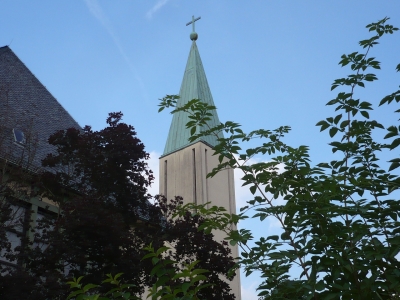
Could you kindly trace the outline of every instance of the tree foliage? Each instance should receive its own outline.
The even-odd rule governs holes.
[[[243,170],[242,184],[248,187],[254,196],[238,215],[228,216],[223,208],[188,205],[184,209],[194,209],[208,220],[200,227],[208,232],[214,229],[225,230],[231,244],[238,244],[242,250],[240,264],[247,275],[259,270],[263,280],[258,288],[259,296],[265,299],[394,299],[400,296],[400,263],[397,257],[400,251],[399,220],[400,203],[398,197],[400,178],[394,171],[400,164],[397,153],[400,143],[399,126],[395,124],[384,125],[385,120],[373,120],[372,113],[377,107],[400,102],[400,89],[373,103],[357,99],[356,90],[378,79],[374,72],[381,68],[380,62],[369,54],[384,36],[393,33],[399,29],[387,24],[388,17],[366,26],[372,36],[368,39],[360,41],[361,51],[342,56],[339,65],[351,68],[350,76],[334,80],[331,90],[340,89],[336,97],[326,104],[334,108],[336,114],[317,123],[322,131],[327,131],[332,140],[330,144],[332,151],[338,159],[315,164],[310,158],[308,146],[293,147],[285,143],[285,137],[291,129],[287,125],[273,130],[259,129],[246,134],[236,122],[226,122],[212,128],[206,126],[211,112],[215,108],[195,99],[177,108],[177,96],[168,95],[160,101],[160,111],[168,107],[174,107],[173,113],[184,111],[190,115],[191,142],[202,136],[224,132],[226,137],[218,139],[219,143],[214,149],[220,160],[220,165],[208,175],[212,176],[226,167]],[[233,230],[227,225],[234,224],[250,216],[263,222],[274,219],[281,225],[281,235],[261,237],[252,248],[248,246],[253,237],[252,232],[246,229]],[[257,147],[245,148],[246,142],[256,139],[263,141]],[[300,279],[291,278],[290,273],[293,268],[301,271]],[[249,164],[250,159],[264,154],[263,162]],[[209,129],[200,132],[201,126]],[[394,67],[400,72],[400,64]]]
[[[82,130],[70,129],[57,132],[49,138],[49,142],[57,149],[43,161],[44,172],[30,174],[29,189],[32,193],[25,195],[28,202],[31,196],[50,199],[59,207],[59,214],[48,214],[36,222],[31,239],[20,234],[21,244],[14,249],[10,249],[10,242],[5,240],[2,249],[17,265],[3,267],[0,279],[0,299],[63,299],[67,297],[69,288],[66,281],[85,275],[79,282],[84,288],[88,283],[96,285],[96,291],[102,295],[108,291],[106,286],[98,286],[107,274],[124,273],[124,280],[130,281],[129,292],[132,296],[142,294],[145,288],[153,285],[157,279],[151,272],[153,266],[151,261],[142,259],[148,252],[144,248],[151,243],[157,249],[168,243],[176,250],[166,254],[165,259],[172,259],[176,261],[176,267],[184,270],[185,266],[199,260],[195,268],[208,268],[209,280],[217,286],[210,285],[202,290],[203,299],[231,299],[229,286],[219,277],[227,277],[228,271],[234,264],[227,245],[215,241],[212,235],[197,230],[204,220],[200,217],[189,214],[175,218],[170,218],[182,203],[180,198],[170,201],[158,196],[155,206],[151,204],[147,189],[153,179],[152,173],[148,168],[146,160],[149,158],[133,127],[121,122],[122,113],[111,113],[107,121],[108,127],[94,132],[88,125]],[[19,222],[28,229],[32,220],[28,216]],[[171,287],[176,286],[181,282],[180,278],[171,278],[168,283]],[[7,210],[2,216],[6,223],[11,211]]]

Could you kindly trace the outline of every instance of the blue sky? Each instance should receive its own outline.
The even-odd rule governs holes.
[[[335,114],[324,104],[336,95],[329,89],[332,81],[350,72],[337,66],[342,54],[360,50],[356,42],[369,36],[364,26],[386,16],[391,17],[390,23],[400,27],[400,1],[344,1],[264,1],[204,0],[200,1],[178,0],[130,0],[108,1],[97,0],[55,1],[51,0],[31,1],[2,0],[0,14],[0,45],[8,45],[58,100],[81,125],[92,125],[95,130],[104,127],[107,113],[113,111],[123,111],[124,121],[133,125],[152,156],[151,166],[156,170],[158,156],[163,150],[171,119],[168,113],[157,114],[158,99],[167,94],[178,93],[190,47],[190,27],[184,26],[193,16],[202,16],[195,29],[199,35],[197,43],[221,121],[232,120],[241,123],[246,130],[260,128],[273,129],[281,125],[291,125],[293,130],[286,140],[291,145],[310,145],[313,161],[329,160],[323,152],[328,150],[329,136],[314,126],[319,120]],[[400,75],[393,70],[400,61],[400,33],[387,38],[371,53],[382,62],[383,71],[378,73],[379,81],[365,91],[359,90],[359,95],[366,101],[377,102],[385,95],[397,89]],[[257,277],[242,279],[246,299],[255,299],[252,290]],[[375,116],[393,123],[396,117],[388,110],[382,109]],[[246,193],[238,191],[242,203]],[[270,226],[268,231],[275,230]]]

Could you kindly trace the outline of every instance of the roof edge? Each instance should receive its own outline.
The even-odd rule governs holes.
[[[163,154],[158,158],[161,159],[169,155],[184,149],[193,145],[200,142],[204,144],[212,149],[215,147],[203,140],[197,140],[195,141],[190,143],[186,145],[175,150],[169,152],[165,154]]]

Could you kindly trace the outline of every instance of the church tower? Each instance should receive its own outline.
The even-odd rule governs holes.
[[[222,206],[231,214],[236,212],[233,169],[225,169],[211,178],[205,178],[218,164],[218,157],[213,155],[213,147],[217,145],[217,138],[213,136],[202,137],[194,142],[189,142],[190,132],[185,126],[189,120],[187,112],[177,112],[173,117],[164,151],[160,159],[160,193],[170,199],[176,196],[182,196],[185,203],[192,202],[200,205],[211,201],[211,205]],[[214,105],[214,103],[199,53],[196,43],[198,36],[194,28],[194,23],[201,18],[193,19],[187,25],[192,24],[193,30],[190,36],[192,43],[179,94],[178,107],[183,105],[193,99],[198,99],[210,105]],[[240,284],[239,271],[230,284],[236,299],[241,299],[240,292]],[[217,113],[213,110],[213,115],[208,123],[211,127],[220,124]],[[222,232],[215,232],[215,238],[221,242],[225,237]],[[238,250],[236,246],[231,247],[233,257],[238,257]]]

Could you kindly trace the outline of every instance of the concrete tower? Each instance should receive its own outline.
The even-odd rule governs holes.
[[[235,206],[234,177],[233,169],[227,169],[220,172],[212,178],[206,178],[207,174],[218,165],[218,157],[213,155],[213,147],[217,145],[217,138],[213,136],[207,136],[190,143],[188,140],[190,136],[190,130],[186,128],[186,124],[189,120],[188,114],[178,111],[173,117],[164,151],[160,159],[160,193],[170,199],[176,196],[182,196],[186,203],[191,202],[202,204],[209,202],[213,205],[224,207],[230,213],[236,213]],[[178,107],[193,99],[198,99],[210,105],[214,105],[214,103],[199,53],[196,43],[198,36],[194,29],[194,24],[198,19],[194,19],[186,25],[193,25],[193,31],[190,36],[192,43],[179,95]],[[231,283],[231,288],[237,299],[241,299],[240,294],[240,279],[238,273]],[[220,124],[216,110],[208,123],[211,127]],[[217,241],[222,241],[225,237],[222,232],[215,232]],[[232,250],[233,257],[238,257],[238,250],[236,245]]]

